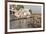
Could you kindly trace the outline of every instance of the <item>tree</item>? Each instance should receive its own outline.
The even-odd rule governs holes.
[[[18,10],[22,8],[24,8],[24,6],[22,5],[17,5],[16,10]]]
[[[30,9],[29,10],[29,11],[32,15],[32,10]]]

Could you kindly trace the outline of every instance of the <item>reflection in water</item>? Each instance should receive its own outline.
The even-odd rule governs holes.
[[[11,15],[10,16],[10,29],[14,29],[23,28],[37,28],[41,27],[41,18],[37,18],[37,21],[34,17],[26,18],[21,19],[23,18],[20,19],[17,19],[15,16]]]

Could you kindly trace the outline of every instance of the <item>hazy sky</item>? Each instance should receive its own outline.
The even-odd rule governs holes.
[[[31,9],[33,13],[41,13],[41,6],[34,6],[28,5],[24,5],[24,8],[29,9]]]

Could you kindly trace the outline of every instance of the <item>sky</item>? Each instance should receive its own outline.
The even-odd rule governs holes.
[[[31,9],[33,13],[41,13],[41,6],[36,6],[32,5],[34,6],[30,5],[24,5],[24,8],[27,9]]]

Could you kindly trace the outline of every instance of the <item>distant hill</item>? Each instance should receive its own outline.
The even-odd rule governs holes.
[[[32,15],[41,15],[41,13],[32,13]]]

